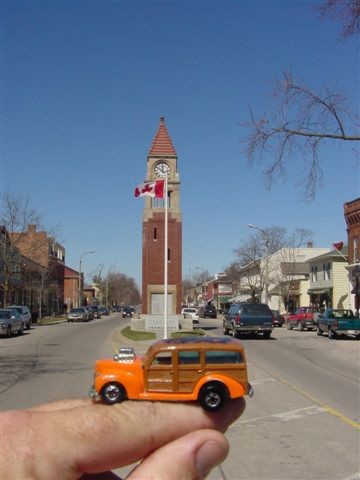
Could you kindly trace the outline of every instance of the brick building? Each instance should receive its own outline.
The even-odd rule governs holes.
[[[351,292],[354,297],[354,307],[359,313],[360,305],[360,255],[359,251],[360,247],[360,198],[355,199],[344,204],[344,215],[347,226],[348,240],[348,257],[349,265],[348,267],[350,278],[352,285],[352,290]]]
[[[26,298],[24,302],[34,310],[38,310],[40,316],[47,314],[62,312],[64,303],[64,285],[65,249],[44,231],[37,231],[36,225],[29,225],[27,231],[21,232],[13,232],[9,234],[12,243],[24,258],[30,260],[33,272],[33,276],[37,271],[36,289],[37,293],[36,297]]]

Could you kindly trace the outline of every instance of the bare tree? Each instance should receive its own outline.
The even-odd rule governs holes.
[[[2,273],[0,276],[0,286],[3,290],[4,294],[4,306],[10,302],[12,292],[18,288],[19,283],[12,281],[14,277],[21,275],[22,267],[22,255],[19,248],[19,245],[24,236],[29,224],[39,225],[43,215],[39,213],[36,209],[32,208],[28,197],[25,198],[20,195],[16,195],[6,192],[1,197],[2,204],[0,220],[0,224],[4,229],[4,236],[1,243],[0,262]],[[12,236],[15,232],[19,234],[15,240]]]
[[[101,278],[102,267],[97,274],[93,276],[93,282],[96,283],[100,290],[104,304],[104,299],[107,306],[127,304],[130,305],[139,304],[141,300],[140,292],[134,279],[120,272],[115,272],[110,268],[105,278]]]
[[[41,235],[32,236],[31,241],[27,241],[29,225],[31,225],[35,228],[41,228],[43,219],[45,215],[32,206],[28,197],[5,192],[1,197],[2,205],[0,219],[0,224],[5,232],[1,244],[0,257],[1,272],[0,279],[0,286],[3,290],[4,294],[4,304],[7,305],[11,300],[12,293],[22,287],[21,277],[23,273],[23,267],[30,264],[26,259],[32,259],[31,268],[36,275],[36,280],[33,280],[33,284],[28,284],[28,287],[39,290],[39,296],[43,298],[45,288],[50,286],[50,279],[53,269],[53,265],[49,261],[48,254],[49,242],[56,243],[54,239],[56,228],[51,229],[50,237],[44,230]],[[14,276],[17,281],[13,282]]]
[[[240,293],[246,293],[250,295],[253,301],[271,282],[272,277],[277,276],[279,272],[273,271],[271,262],[267,264],[265,268],[262,268],[262,260],[268,255],[269,257],[276,252],[282,249],[293,249],[301,246],[308,242],[313,234],[311,230],[300,228],[296,229],[290,236],[285,227],[271,227],[265,228],[263,232],[259,231],[249,237],[249,239],[241,242],[238,248],[234,250],[236,260],[226,269],[226,273],[230,273],[234,282],[238,282]],[[292,269],[287,268],[285,275],[282,280],[289,282],[290,275],[296,275],[296,268],[291,258],[286,261],[294,268]],[[237,279],[233,278],[238,274]]]
[[[328,17],[338,19],[343,23],[342,37],[345,38],[359,33],[360,29],[360,4],[359,0],[327,0],[315,8],[320,14],[321,19]]]
[[[247,159],[247,166],[252,167],[256,162],[265,165],[263,172],[266,187],[269,191],[277,179],[285,180],[288,170],[287,166],[298,153],[303,160],[304,165],[298,167],[305,172],[298,186],[303,189],[305,198],[310,200],[315,197],[317,188],[322,186],[323,173],[321,157],[321,148],[330,142],[356,142],[360,140],[359,129],[360,125],[358,115],[351,109],[351,105],[356,105],[357,101],[351,101],[340,89],[333,85],[326,85],[318,91],[311,88],[293,74],[291,70],[286,70],[280,78],[275,78],[272,96],[271,114],[265,113],[261,115],[255,115],[251,106],[249,106],[249,120],[240,125],[249,131],[244,140],[245,147],[244,152]],[[322,17],[332,15],[340,18],[344,25],[343,36],[355,35],[359,33],[360,0],[328,0],[318,7]]]

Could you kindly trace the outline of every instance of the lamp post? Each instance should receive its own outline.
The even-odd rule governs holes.
[[[266,261],[265,268],[265,294],[264,301],[268,306],[268,270],[269,250],[269,243],[267,234],[265,230],[253,224],[248,224],[249,227],[260,231],[264,238],[265,244],[265,249],[266,247],[265,254]]]
[[[82,284],[81,277],[82,259],[83,256],[87,254],[92,254],[95,252],[92,250],[91,250],[83,252],[80,256],[79,265],[79,275],[78,284],[79,282],[78,289],[78,307],[82,306],[81,305],[81,301],[82,293],[81,295],[82,290],[81,285]]]

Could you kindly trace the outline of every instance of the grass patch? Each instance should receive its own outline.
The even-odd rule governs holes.
[[[125,337],[135,341],[149,340],[153,340],[157,338],[154,332],[152,332],[133,331],[130,326],[126,326],[121,332],[121,334]]]
[[[171,334],[172,338],[186,337],[197,336],[201,336],[205,335],[205,334],[203,330],[195,329],[196,330],[188,331],[178,331],[174,332]]]
[[[61,315],[57,316],[50,316],[39,318],[38,317],[37,322],[33,323],[36,325],[36,323],[40,325],[46,325],[55,324],[66,320],[66,316],[64,315]]]

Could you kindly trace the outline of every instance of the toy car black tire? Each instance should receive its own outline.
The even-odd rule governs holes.
[[[111,382],[104,386],[101,392],[101,396],[104,402],[110,405],[111,405],[122,402],[124,400],[125,396],[125,391],[121,384],[120,384],[116,382]]]
[[[225,390],[221,386],[211,385],[205,386],[201,389],[199,396],[199,400],[202,407],[206,410],[210,411],[214,411],[218,410],[223,406],[226,396]]]

